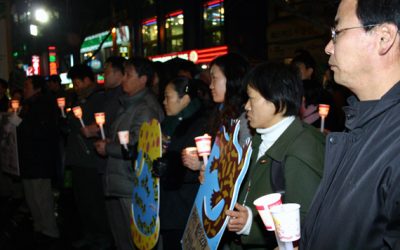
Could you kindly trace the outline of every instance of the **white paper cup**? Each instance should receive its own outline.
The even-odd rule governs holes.
[[[275,229],[274,220],[273,222],[272,216],[270,212],[270,209],[275,206],[283,204],[282,203],[281,198],[281,194],[277,193],[273,193],[257,198],[253,203],[261,217],[266,228],[266,230],[270,231],[274,231]]]
[[[202,136],[195,137],[195,141],[197,149],[198,155],[201,156],[206,156],[210,155],[211,149],[211,141],[212,137],[207,134],[205,134]]]
[[[284,204],[279,206],[275,206],[270,209],[280,241],[285,242],[292,242],[298,240],[300,237],[300,205],[293,203]]]
[[[120,143],[120,144],[124,145],[128,145],[129,143],[129,131],[127,130],[123,131],[118,131],[118,136]]]

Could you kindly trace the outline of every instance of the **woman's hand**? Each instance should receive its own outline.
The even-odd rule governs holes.
[[[228,230],[232,232],[238,232],[242,230],[246,224],[248,217],[248,211],[246,207],[241,205],[237,202],[235,205],[235,210],[227,210],[226,209],[225,214],[230,217],[228,224]]]
[[[194,153],[188,152],[185,148],[181,153],[183,165],[188,168],[194,171],[196,171],[200,170],[202,165],[202,161],[200,161],[197,155],[197,153]]]

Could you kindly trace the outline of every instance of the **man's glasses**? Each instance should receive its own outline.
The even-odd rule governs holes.
[[[371,28],[377,26],[377,24],[371,24],[373,25],[369,25],[353,27],[345,28],[338,30],[334,27],[331,28],[331,38],[333,43],[336,43],[337,38],[340,33],[344,31],[353,29],[362,28]]]

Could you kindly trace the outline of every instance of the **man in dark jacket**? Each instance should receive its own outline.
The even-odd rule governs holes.
[[[101,177],[98,173],[98,169],[102,167],[105,163],[105,159],[97,154],[94,147],[94,143],[97,138],[86,138],[82,132],[82,127],[78,119],[70,112],[67,117],[69,131],[66,148],[66,159],[65,166],[70,167],[72,171],[73,189],[77,208],[83,227],[83,239],[75,243],[74,246],[88,245],[94,249],[101,249],[109,247],[111,239],[105,207],[105,200]],[[77,99],[72,106],[80,106],[83,114],[82,119],[85,125],[91,125],[95,124],[94,113],[100,112],[104,112],[104,91],[97,86],[92,69],[85,65],[75,65],[68,73],[68,77],[72,80],[77,97]]]
[[[332,38],[324,50],[330,56],[329,61],[336,82],[350,89],[356,96],[348,100],[350,106],[346,108],[346,131],[341,133],[332,133],[328,135],[327,140],[324,176],[308,213],[303,229],[301,241],[301,249],[322,249],[326,250],[333,249],[347,250],[360,249],[400,249],[400,187],[400,118],[400,42],[399,38],[400,18],[400,0],[377,1],[369,0],[341,0],[335,20],[336,27],[332,28]]]
[[[54,176],[59,154],[57,150],[58,143],[57,114],[51,98],[41,93],[45,83],[44,79],[39,76],[32,76],[27,78],[24,84],[24,101],[20,115],[22,121],[17,128],[19,161],[23,186],[27,203],[32,215],[34,231],[45,237],[56,238],[60,237],[54,213],[54,202],[52,190],[51,180]]]
[[[122,88],[125,94],[120,97],[121,106],[117,112],[115,120],[111,125],[111,129],[109,137],[110,141],[102,140],[96,142],[96,149],[99,154],[107,157],[107,162],[105,174],[105,193],[107,197],[107,211],[114,239],[118,250],[125,250],[134,249],[132,236],[130,229],[130,217],[132,197],[133,179],[134,172],[131,160],[124,158],[118,138],[118,131],[129,130],[129,144],[132,146],[138,142],[141,123],[156,119],[161,122],[163,118],[163,111],[155,96],[148,87],[153,79],[153,70],[151,61],[143,58],[132,58],[125,63],[125,73],[122,82]]]

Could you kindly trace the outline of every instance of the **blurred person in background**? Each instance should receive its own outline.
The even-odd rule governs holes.
[[[8,88],[8,84],[6,80],[0,78],[0,112],[7,112],[9,107],[9,99],[7,93]]]
[[[56,168],[60,156],[58,150],[58,132],[56,107],[49,96],[43,94],[42,91],[45,86],[45,81],[43,77],[39,76],[29,76],[25,82],[23,91],[24,99],[19,115],[22,121],[17,128],[19,161],[22,181],[26,200],[33,219],[33,228],[36,233],[39,241],[49,241],[59,238],[60,234],[56,221],[54,210],[54,199],[52,189],[52,180],[55,176]]]

